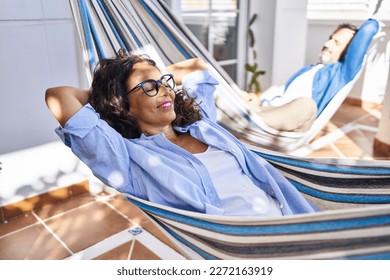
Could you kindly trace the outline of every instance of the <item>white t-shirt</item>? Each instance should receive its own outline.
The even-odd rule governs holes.
[[[225,210],[224,215],[237,216],[281,216],[282,214],[279,204],[272,197],[268,195],[254,184],[243,171],[235,157],[229,153],[209,146],[208,150],[204,153],[194,154],[207,168],[211,176],[212,181],[220,198],[223,210]]]
[[[274,87],[269,90],[265,91],[262,95],[260,103],[261,103],[261,106],[280,106],[288,103],[297,98],[302,97],[312,98],[312,90],[314,77],[317,72],[325,65],[319,64],[311,68],[311,69],[295,78],[284,92],[284,87],[279,87],[277,92]]]

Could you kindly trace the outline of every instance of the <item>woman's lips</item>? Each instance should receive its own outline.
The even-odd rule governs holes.
[[[156,108],[158,108],[167,109],[172,108],[172,101],[168,101],[164,102],[160,105]]]

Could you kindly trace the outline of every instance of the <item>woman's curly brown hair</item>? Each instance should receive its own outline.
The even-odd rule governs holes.
[[[128,78],[131,76],[134,65],[138,63],[145,62],[156,67],[156,63],[152,60],[143,56],[135,55],[129,55],[119,52],[117,58],[108,59],[104,59],[99,62],[94,72],[91,90],[91,94],[89,102],[99,115],[105,121],[125,138],[139,138],[142,133],[138,125],[137,119],[129,114],[130,104],[127,92],[128,90]],[[174,109],[176,114],[176,118],[172,124],[176,126],[184,126],[192,124],[201,118],[200,112],[194,99],[189,97],[184,90],[177,90],[174,105]]]

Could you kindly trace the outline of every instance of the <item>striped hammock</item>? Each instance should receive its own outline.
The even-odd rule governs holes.
[[[285,151],[293,151],[312,140],[325,125],[341,105],[363,71],[358,72],[354,79],[343,87],[328,104],[307,132],[288,132],[275,130],[264,123],[240,97],[243,93],[185,25],[178,20],[165,5],[163,1],[138,1],[100,0],[82,1],[70,0],[72,4],[74,17],[80,34],[84,50],[88,51],[86,62],[89,69],[93,69],[100,58],[114,57],[119,49],[123,48],[131,53],[146,53],[159,62],[158,66],[162,69],[166,65],[194,57],[201,57],[209,63],[214,75],[218,77],[224,92],[223,96],[216,96],[216,105],[219,110],[218,121],[227,129],[237,136],[255,145]]]
[[[121,47],[131,53],[145,53],[155,60],[161,69],[166,65],[193,57],[201,57],[208,62],[210,71],[226,89],[226,94],[216,97],[219,123],[257,146],[247,144],[250,149],[266,159],[282,172],[305,197],[320,207],[323,211],[318,213],[270,218],[230,217],[208,215],[179,210],[159,205],[134,197],[126,195],[128,199],[150,215],[163,230],[175,241],[185,257],[191,259],[374,259],[390,259],[390,161],[381,161],[342,159],[312,159],[289,156],[263,148],[259,146],[275,147],[280,145],[295,146],[306,136],[298,133],[277,133],[266,127],[250,110],[240,97],[238,88],[222,68],[218,65],[186,27],[174,17],[163,1],[155,0],[146,1],[114,0],[70,0],[72,10],[85,56],[85,64],[89,77],[99,59],[114,56]]]

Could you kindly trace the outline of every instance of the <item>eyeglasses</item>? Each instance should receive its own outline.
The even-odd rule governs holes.
[[[175,85],[175,80],[174,82],[173,74],[163,74],[159,80],[149,79],[146,80],[140,83],[131,89],[127,94],[129,94],[140,87],[141,87],[144,93],[150,97],[156,96],[158,94],[159,90],[159,84],[160,84],[164,86],[170,90],[174,89]]]

